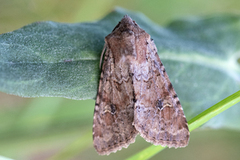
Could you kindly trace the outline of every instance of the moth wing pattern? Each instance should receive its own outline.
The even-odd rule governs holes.
[[[139,64],[134,69],[134,76],[133,80],[134,88],[137,100],[135,104],[134,117],[134,123],[135,127],[139,132],[142,137],[147,141],[152,143],[155,145],[159,145],[178,148],[187,146],[189,139],[189,131],[188,126],[182,107],[175,91],[174,90],[163,65],[157,53],[157,49],[153,41],[146,32],[147,35],[143,42],[148,44],[145,51],[146,61]]]
[[[129,144],[135,142],[135,138],[138,133],[133,125],[134,116],[133,87],[132,83],[132,79],[129,75],[125,75],[126,70],[118,67],[125,66],[127,64],[120,64],[126,62],[115,62],[114,56],[111,50],[108,46],[109,44],[105,38],[105,43],[106,50],[103,62],[101,75],[98,92],[95,105],[93,125],[93,140],[94,146],[97,152],[101,155],[107,155],[118,150],[120,150],[124,147],[127,148]]]
[[[105,39],[103,54],[106,48],[102,69],[94,113],[93,128],[93,136],[94,146],[98,153],[102,155],[111,153],[126,147],[135,141],[135,138],[138,133],[147,141],[155,145],[159,145],[178,148],[187,146],[189,139],[189,134],[188,125],[182,107],[170,81],[163,65],[157,53],[157,49],[153,41],[147,33],[142,29],[129,16],[125,16],[109,35]]]

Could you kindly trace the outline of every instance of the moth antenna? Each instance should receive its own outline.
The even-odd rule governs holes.
[[[104,54],[107,47],[107,43],[105,42],[101,55],[100,60],[99,67],[101,70],[102,59]]]

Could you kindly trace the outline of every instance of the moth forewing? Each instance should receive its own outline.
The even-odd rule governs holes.
[[[119,41],[126,39],[120,35],[117,27],[114,32],[111,34],[104,39],[106,43],[104,49],[106,49],[104,56],[101,75],[96,102],[94,114],[93,128],[93,132],[94,146],[98,153],[104,155],[122,149],[122,147],[128,147],[129,144],[134,142],[137,134],[138,133],[133,125],[132,126],[134,115],[134,91],[132,83],[132,79],[131,75],[127,74],[130,67],[130,63],[126,63],[128,57],[124,54],[119,53],[124,47],[120,48]],[[113,34],[116,31],[117,33]],[[126,61],[123,61],[124,58]]]
[[[135,127],[139,132],[142,137],[149,142],[153,143],[155,145],[159,145],[178,148],[179,147],[184,147],[188,144],[189,138],[189,132],[187,122],[183,112],[182,107],[175,91],[169,79],[165,69],[159,57],[158,58],[157,50],[153,42],[148,44],[149,46],[146,52],[146,56],[151,60],[141,68],[147,67],[149,69],[144,69],[150,72],[142,72],[141,78],[133,78],[135,93],[138,91],[139,97],[135,104],[134,117],[134,121]]]

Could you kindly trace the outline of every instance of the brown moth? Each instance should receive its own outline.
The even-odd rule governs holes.
[[[129,144],[134,142],[135,138],[138,133],[147,141],[155,145],[159,145],[178,148],[187,146],[189,139],[189,132],[188,125],[182,107],[170,81],[163,65],[157,53],[157,49],[153,41],[147,33],[142,29],[129,16],[125,16],[114,29],[105,39],[105,44],[101,58],[105,52],[101,75],[94,113],[93,130],[93,136],[94,146],[98,153],[102,155],[109,154],[115,152],[123,147],[127,148]]]

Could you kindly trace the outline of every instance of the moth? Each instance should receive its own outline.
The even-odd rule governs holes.
[[[176,92],[175,92],[164,67],[157,53],[157,49],[149,34],[139,27],[138,24],[126,15],[122,19],[109,35],[105,37],[105,43],[100,62],[101,65],[103,54],[104,56],[94,112],[93,129],[93,141],[96,151],[101,155],[107,155],[123,148],[127,148],[129,144],[134,142],[137,134],[139,134],[147,141],[155,145],[159,145],[178,148],[187,146],[189,139],[189,131],[187,122],[183,110]]]

